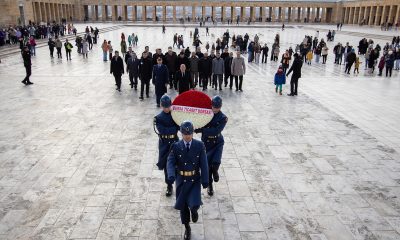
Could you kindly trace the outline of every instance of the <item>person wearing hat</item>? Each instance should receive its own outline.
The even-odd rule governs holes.
[[[159,170],[164,170],[165,179],[165,183],[167,184],[166,196],[168,197],[172,195],[172,191],[173,189],[172,184],[170,184],[168,180],[167,167],[167,162],[169,151],[173,143],[177,142],[179,140],[177,134],[179,127],[172,118],[171,113],[171,98],[167,95],[163,95],[160,100],[162,110],[159,114],[154,117],[154,126],[158,132],[156,132],[159,137],[158,147],[159,151],[159,155],[157,164],[156,164]]]
[[[228,120],[225,114],[221,112],[222,103],[222,99],[219,95],[212,97],[212,110],[214,114],[212,119],[205,127],[195,130],[196,133],[203,133],[201,138],[204,143],[206,148],[208,164],[209,168],[209,182],[208,193],[211,197],[214,193],[212,181],[219,182],[219,174],[218,172],[221,161],[224,143],[224,139],[222,133],[225,127]]]
[[[209,177],[206,150],[204,143],[193,138],[194,127],[191,121],[184,121],[180,126],[180,131],[182,134],[182,140],[173,143],[167,161],[167,171],[169,184],[173,184],[176,180],[176,198],[175,209],[180,210],[181,223],[185,225],[184,240],[190,240],[191,238],[190,218],[195,224],[198,220],[198,210],[201,204],[202,206],[201,195],[201,186],[206,189],[209,184]]]
[[[294,60],[291,67],[286,75],[288,77],[289,74],[293,71],[290,84],[291,88],[291,90],[290,94],[287,95],[289,96],[293,96],[297,95],[298,79],[301,78],[301,70],[303,62],[302,61],[300,57],[296,52],[293,56],[294,56]]]

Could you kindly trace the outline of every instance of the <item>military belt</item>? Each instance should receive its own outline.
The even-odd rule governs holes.
[[[194,176],[196,173],[196,171],[179,171],[179,174],[182,176],[189,176],[187,177]]]
[[[166,139],[173,139],[177,137],[177,135],[160,135],[161,138]]]
[[[219,134],[215,136],[209,136],[206,138],[211,139],[215,139],[221,136],[221,134]]]

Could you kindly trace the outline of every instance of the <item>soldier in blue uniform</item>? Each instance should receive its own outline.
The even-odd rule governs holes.
[[[214,114],[212,119],[205,127],[195,130],[196,133],[202,133],[202,140],[205,145],[206,149],[209,169],[209,182],[208,193],[211,197],[214,193],[213,186],[213,181],[218,182],[219,178],[218,170],[221,163],[222,153],[223,151],[224,139],[221,133],[223,130],[228,120],[225,114],[223,114],[221,110],[222,104],[222,98],[219,96],[214,96],[212,99],[212,110]]]
[[[209,182],[207,158],[204,145],[201,141],[193,139],[193,124],[189,121],[184,121],[180,127],[183,139],[173,144],[169,155],[167,164],[168,172],[168,180],[171,185],[176,179],[176,199],[175,208],[180,210],[181,223],[185,225],[185,229],[184,240],[190,240],[191,236],[191,229],[189,224],[191,215],[193,223],[197,222],[198,218],[198,213],[197,211],[202,204],[201,197],[201,185],[205,188],[207,188]]]
[[[160,100],[160,103],[162,107],[162,111],[154,117],[154,125],[158,131],[157,133],[159,137],[159,156],[158,161],[156,165],[158,166],[159,170],[164,170],[165,178],[165,182],[167,185],[166,196],[168,197],[172,195],[172,191],[173,189],[172,184],[168,184],[167,166],[167,160],[169,152],[173,143],[177,142],[179,140],[177,134],[179,127],[173,120],[171,114],[171,98],[167,95],[163,95]]]

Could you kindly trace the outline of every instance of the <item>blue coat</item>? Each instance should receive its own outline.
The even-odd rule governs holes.
[[[274,79],[274,84],[276,85],[285,84],[286,82],[286,77],[284,73],[283,72],[280,74],[276,73]]]
[[[173,143],[178,141],[177,133],[179,128],[179,126],[174,122],[172,118],[171,113],[165,113],[163,110],[162,112],[155,116],[154,118],[154,122],[157,129],[160,135],[159,138],[159,154],[158,161],[156,165],[158,166],[159,170],[166,168],[167,160],[170,149]],[[168,136],[175,135],[175,138],[169,138],[164,137],[167,135]]]
[[[200,141],[193,139],[191,145],[189,152],[187,152],[183,139],[173,144],[168,159],[167,165],[168,179],[172,178],[176,179],[176,199],[175,208],[179,210],[184,210],[185,203],[191,208],[202,205],[201,196],[201,185],[208,188],[209,180],[207,159],[204,144]],[[196,175],[188,177],[180,175],[178,171],[196,171]]]
[[[156,95],[162,95],[167,92],[166,84],[170,83],[169,82],[169,76],[168,69],[163,63],[161,66],[155,65],[153,67],[152,76],[152,81],[155,86],[155,89]]]
[[[228,119],[220,110],[216,115],[215,113],[209,124],[206,125],[202,130],[202,138],[201,138],[205,145],[207,154],[208,164],[211,165],[220,165],[221,163],[222,153],[223,149],[224,141],[223,135],[221,134],[228,120]]]

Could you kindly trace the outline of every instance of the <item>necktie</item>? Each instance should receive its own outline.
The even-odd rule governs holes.
[[[186,143],[186,149],[188,153],[190,149],[190,144],[188,143]]]

